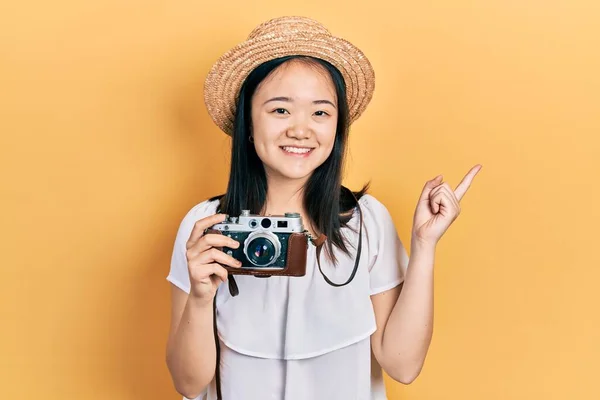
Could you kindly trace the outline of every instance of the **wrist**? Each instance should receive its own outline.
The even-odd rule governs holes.
[[[411,257],[415,254],[434,254],[437,246],[437,242],[432,242],[424,241],[414,236],[413,236],[411,240]]]
[[[195,294],[191,292],[188,297],[187,301],[190,307],[192,307],[196,309],[200,309],[211,308],[214,297],[208,296],[203,296]]]

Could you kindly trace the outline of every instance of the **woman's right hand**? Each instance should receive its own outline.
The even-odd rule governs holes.
[[[225,214],[216,214],[197,221],[186,244],[186,255],[191,286],[190,295],[197,299],[207,303],[213,300],[219,285],[227,280],[229,272],[218,263],[234,267],[242,267],[239,261],[214,247],[221,247],[238,248],[240,243],[222,234],[204,234],[205,230],[218,223],[223,222],[225,218]]]

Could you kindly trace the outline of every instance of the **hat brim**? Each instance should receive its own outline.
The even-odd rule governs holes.
[[[205,81],[204,92],[204,100],[210,116],[217,126],[227,134],[232,135],[238,94],[242,84],[251,72],[261,64],[277,58],[294,55],[309,56],[327,61],[339,70],[345,80],[350,123],[356,121],[365,110],[373,95],[375,82],[374,71],[369,61],[362,51],[344,39],[326,34],[304,34],[296,32],[277,36],[267,35],[248,40],[238,45],[223,55],[212,67]]]

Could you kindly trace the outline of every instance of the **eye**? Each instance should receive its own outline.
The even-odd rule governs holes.
[[[316,111],[315,114],[317,116],[323,116],[328,115],[326,116],[330,115],[326,112],[321,110],[322,111]]]
[[[277,114],[285,114],[289,112],[286,109],[282,108],[276,108],[276,109],[271,112],[273,112]]]

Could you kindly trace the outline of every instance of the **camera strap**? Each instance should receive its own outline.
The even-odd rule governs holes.
[[[317,238],[313,239],[309,233],[309,238],[316,247],[316,252],[317,264],[320,272],[323,277],[328,284],[335,287],[341,287],[346,285],[350,283],[354,278],[358,269],[362,247],[362,235],[363,217],[362,210],[358,201],[356,202],[359,214],[359,222],[358,243],[355,262],[352,272],[350,276],[346,282],[342,283],[336,283],[331,281],[324,273],[321,266],[320,261],[320,256],[323,246],[326,241],[327,237],[322,234]]]

